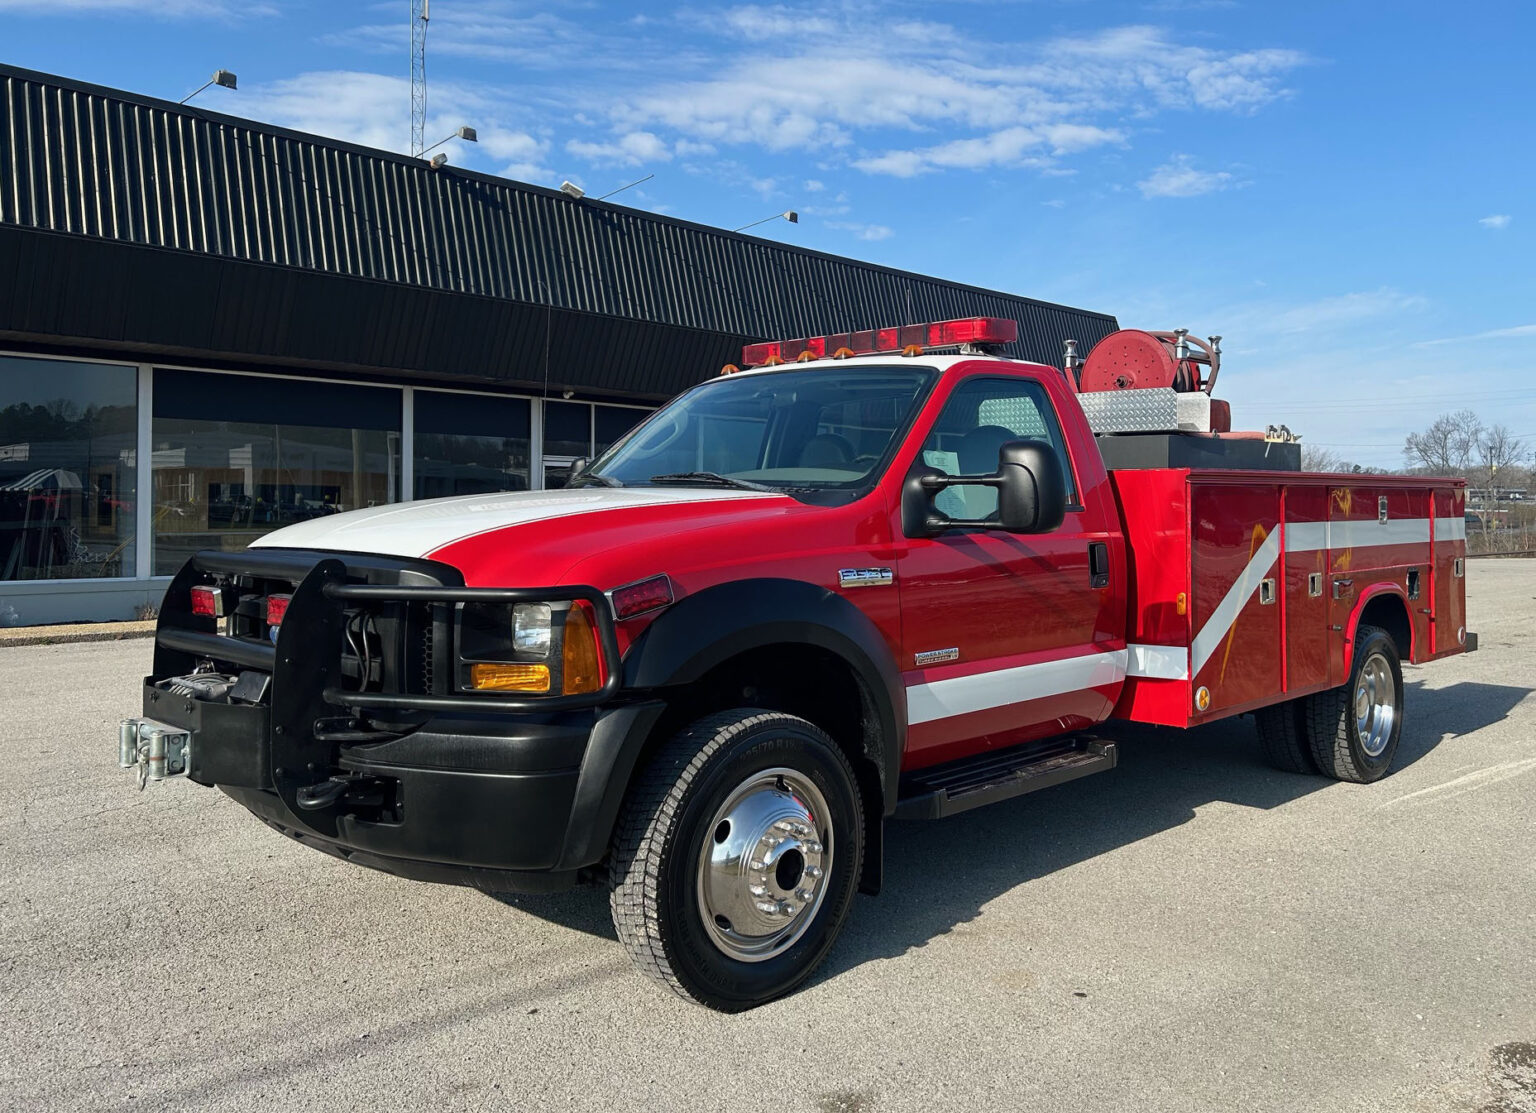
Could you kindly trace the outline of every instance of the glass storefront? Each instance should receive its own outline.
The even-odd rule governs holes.
[[[136,572],[134,558],[136,490],[137,382],[134,367],[0,355],[0,580],[50,580],[133,576]]]
[[[500,491],[528,490],[530,483],[530,451],[531,405],[530,400],[420,389],[413,390],[414,402],[413,498],[419,499]]]
[[[156,369],[152,437],[154,572],[173,575],[191,554],[206,548],[237,550],[266,533],[296,522],[394,501],[398,498],[400,390],[260,377]]]
[[[237,550],[284,525],[401,500],[562,487],[576,458],[598,456],[653,412],[645,407],[509,396],[440,388],[329,383],[293,376],[203,371],[0,353],[0,625],[126,616],[154,607],[153,577],[171,577],[199,549]],[[408,438],[402,407],[411,404]]]
[[[544,405],[544,486],[548,489],[564,487],[569,480],[571,466],[579,458],[595,458],[653,412],[643,408],[561,401],[547,401]]]

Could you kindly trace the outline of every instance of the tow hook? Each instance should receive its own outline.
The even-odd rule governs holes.
[[[300,788],[296,794],[296,804],[300,809],[314,811],[329,808],[345,796],[349,804],[360,807],[382,807],[385,787],[379,778],[353,774],[344,774],[331,777],[326,781]]]
[[[119,763],[122,768],[135,770],[138,788],[142,791],[148,782],[186,776],[191,768],[192,734],[186,729],[144,718],[122,719],[119,728]]]

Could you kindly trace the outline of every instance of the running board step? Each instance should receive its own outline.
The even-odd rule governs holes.
[[[1113,768],[1117,762],[1117,744],[1091,737],[1079,736],[1028,744],[922,770],[904,776],[895,817],[903,819],[928,819],[939,818]]]

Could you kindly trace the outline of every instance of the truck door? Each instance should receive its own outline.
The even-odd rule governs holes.
[[[1049,393],[1036,378],[1015,373],[1007,376],[978,375],[959,382],[926,435],[917,462],[950,474],[988,474],[996,471],[999,446],[1013,439],[1038,439],[1050,443],[1060,454],[1069,485],[1069,508],[1062,526],[1046,534],[1017,535],[993,530],[955,529],[933,538],[911,539],[899,562],[903,657],[910,726],[907,765],[914,768],[1086,726],[1107,717],[1124,679],[1124,653],[1106,631],[1123,629],[1123,600],[1116,620],[1101,516],[1085,506]],[[940,493],[937,508],[956,518],[985,518],[997,509],[994,489],[960,486]]]

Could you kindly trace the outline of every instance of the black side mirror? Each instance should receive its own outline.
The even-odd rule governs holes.
[[[952,476],[928,467],[919,467],[910,475],[903,490],[902,508],[903,532],[908,537],[932,537],[953,528],[989,529],[1017,533],[1042,533],[1057,529],[1064,520],[1067,500],[1066,483],[1059,457],[1049,444],[1036,440],[1009,441],[1000,447],[998,470],[992,475]],[[996,515],[980,520],[953,519],[937,510],[934,502],[936,494],[950,486],[990,486],[998,491],[998,509]]]
[[[1036,440],[1006,442],[999,450],[998,516],[1000,529],[1018,533],[1039,533],[1054,530],[1064,522],[1067,499],[1065,478],[1058,454],[1049,444]]]
[[[591,458],[583,456],[584,457],[578,457],[571,463],[569,471],[568,482],[574,481],[582,475],[590,466],[592,462]]]

